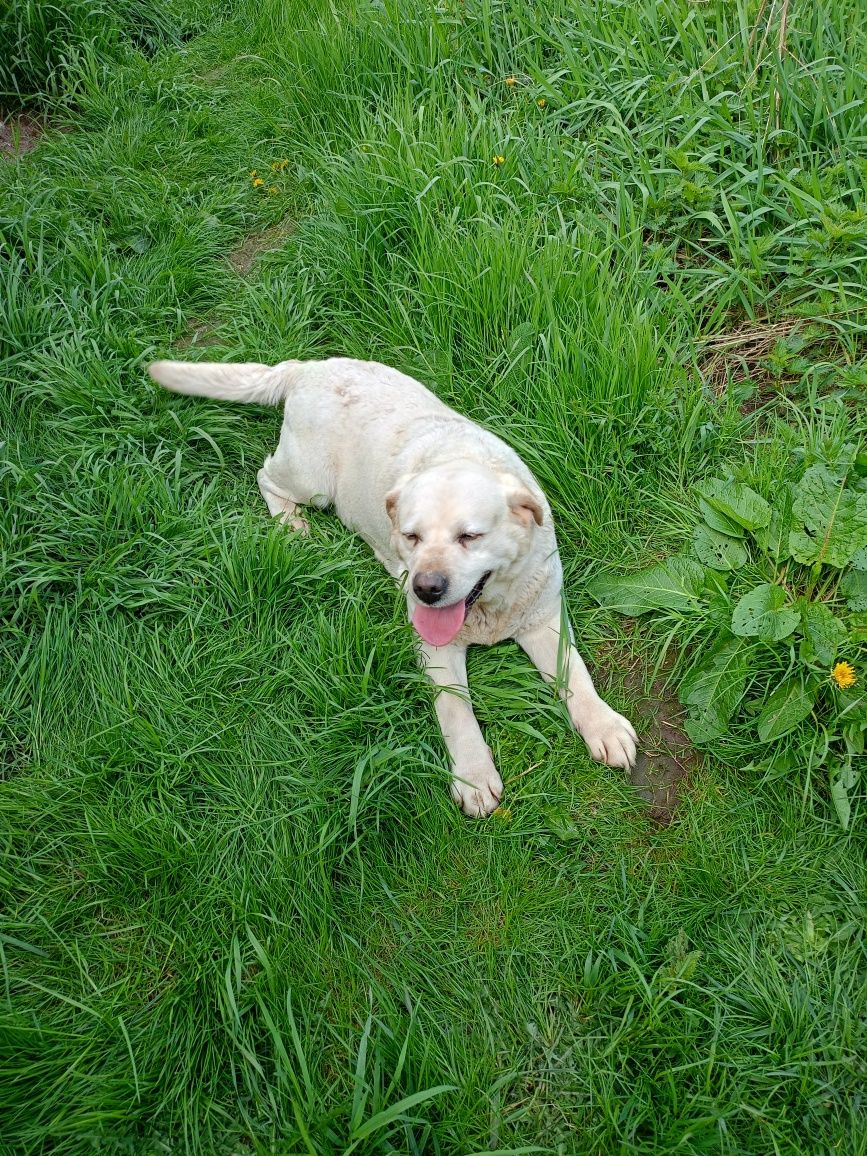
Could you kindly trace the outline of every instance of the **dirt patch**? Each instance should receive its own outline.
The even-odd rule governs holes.
[[[203,343],[211,344],[213,336],[219,324],[218,318],[215,316],[203,319],[195,318],[191,319],[184,333],[173,343],[172,348],[179,351],[187,350],[198,346]]]
[[[774,387],[772,392],[779,392],[780,381],[771,378],[763,364],[779,342],[788,337],[800,326],[804,325],[803,319],[791,318],[773,322],[748,321],[728,333],[717,334],[704,340],[699,359],[699,368],[705,382],[719,395],[730,385],[749,380],[757,384],[757,396],[762,393],[762,383]]]
[[[0,750],[0,781],[11,777],[18,770],[22,769],[29,758],[29,751],[26,744],[23,740],[13,741]]]
[[[246,237],[228,256],[229,265],[241,276],[246,276],[250,271],[256,259],[263,253],[279,249],[286,237],[292,233],[295,224],[288,219],[283,219],[262,232]]]
[[[246,278],[258,257],[264,253],[277,250],[281,247],[284,239],[292,233],[295,224],[287,218],[260,233],[249,235],[227,255],[227,259],[233,270],[241,276]],[[216,312],[202,318],[191,318],[185,331],[172,345],[175,350],[182,351],[211,342],[214,334],[220,323],[220,316]]]
[[[24,154],[35,148],[45,130],[44,123],[27,113],[10,114],[0,111],[0,156],[13,158]]]
[[[671,689],[664,686],[664,674],[652,686],[649,694],[644,692],[642,684],[636,675],[627,676],[626,687],[633,694],[631,712],[638,731],[640,752],[630,780],[648,806],[651,818],[662,826],[670,823],[690,774],[701,765],[701,755],[693,746],[682,728],[685,712]]]

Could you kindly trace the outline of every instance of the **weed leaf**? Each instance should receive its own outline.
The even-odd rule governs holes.
[[[792,510],[793,496],[790,489],[786,487],[784,503],[782,509],[772,508],[770,520],[767,526],[760,528],[754,532],[755,539],[760,548],[774,561],[779,563],[790,557],[789,537],[793,528],[792,521]]]
[[[679,693],[680,701],[691,708],[688,723],[688,732],[693,741],[707,742],[724,734],[731,717],[744,695],[748,671],[747,647],[738,639],[726,639],[701,666],[691,672],[681,685]]]
[[[808,468],[796,489],[793,510],[796,521],[803,526],[790,532],[789,543],[792,554],[797,561],[806,564],[825,564],[841,568],[847,565],[856,553],[867,546],[867,494],[860,494],[845,488],[845,479],[836,478],[825,465],[818,464]]]
[[[711,507],[726,518],[747,530],[753,531],[769,525],[772,509],[765,500],[748,486],[737,482],[712,479],[697,487],[700,497]]]
[[[769,697],[757,720],[758,735],[761,742],[769,742],[779,738],[788,733],[800,724],[810,713],[814,704],[814,694],[800,679],[792,678],[782,683]]]
[[[844,575],[839,587],[840,592],[845,596],[850,609],[857,612],[867,611],[867,570],[853,569]]]
[[[738,568],[748,561],[748,552],[742,540],[717,531],[705,525],[697,524],[693,534],[693,551],[700,562],[717,570],[730,570]]]
[[[801,606],[801,625],[804,637],[800,650],[801,661],[815,661],[824,666],[830,666],[847,637],[846,627],[831,611],[825,604],[804,600]]]
[[[601,576],[588,584],[588,591],[601,605],[627,616],[637,616],[652,610],[687,611],[695,609],[704,589],[706,578],[705,568],[689,558],[674,557],[639,574],[623,577]]]
[[[745,531],[742,526],[722,514],[702,498],[699,498],[699,509],[707,525],[715,531],[734,537],[744,537]]]
[[[733,633],[740,637],[756,637],[766,642],[779,641],[789,636],[799,624],[800,616],[796,610],[785,606],[786,594],[782,587],[767,582],[755,587],[742,597],[734,608],[731,627]]]
[[[852,764],[851,758],[847,758],[844,763],[831,769],[829,776],[829,784],[831,797],[841,825],[844,831],[848,830],[851,816],[851,807],[849,792],[856,786],[857,774]]]
[[[544,814],[548,829],[559,839],[565,842],[581,841],[586,839],[586,833],[573,819],[566,808],[562,806],[551,806],[544,809]]]

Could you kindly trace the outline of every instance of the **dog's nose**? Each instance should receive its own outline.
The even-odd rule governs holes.
[[[448,585],[446,576],[438,572],[421,572],[413,578],[413,591],[420,600],[431,606],[445,595]]]

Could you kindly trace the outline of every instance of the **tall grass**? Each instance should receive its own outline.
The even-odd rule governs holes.
[[[151,54],[166,42],[177,42],[185,23],[181,14],[192,15],[193,3],[168,3],[163,0],[21,0],[5,5],[0,13],[0,100],[4,105],[35,104],[52,106],[59,102],[72,100],[84,86],[99,87],[105,80],[109,69],[121,61],[129,48]]]

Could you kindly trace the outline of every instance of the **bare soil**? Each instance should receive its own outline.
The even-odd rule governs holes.
[[[44,122],[27,113],[7,113],[0,110],[0,156],[14,158],[34,149],[45,130]]]
[[[654,683],[649,694],[644,692],[642,685],[635,676],[626,682],[634,694],[632,714],[640,738],[638,759],[631,775],[631,781],[648,806],[650,817],[662,826],[670,824],[691,773],[700,766],[701,758],[682,729],[685,712],[670,688],[664,687],[664,675]]]
[[[250,271],[255,261],[262,253],[275,250],[280,248],[283,240],[291,233],[294,227],[294,223],[288,219],[284,219],[260,233],[252,234],[244,239],[228,256],[228,260],[233,269],[242,277],[246,276]]]

